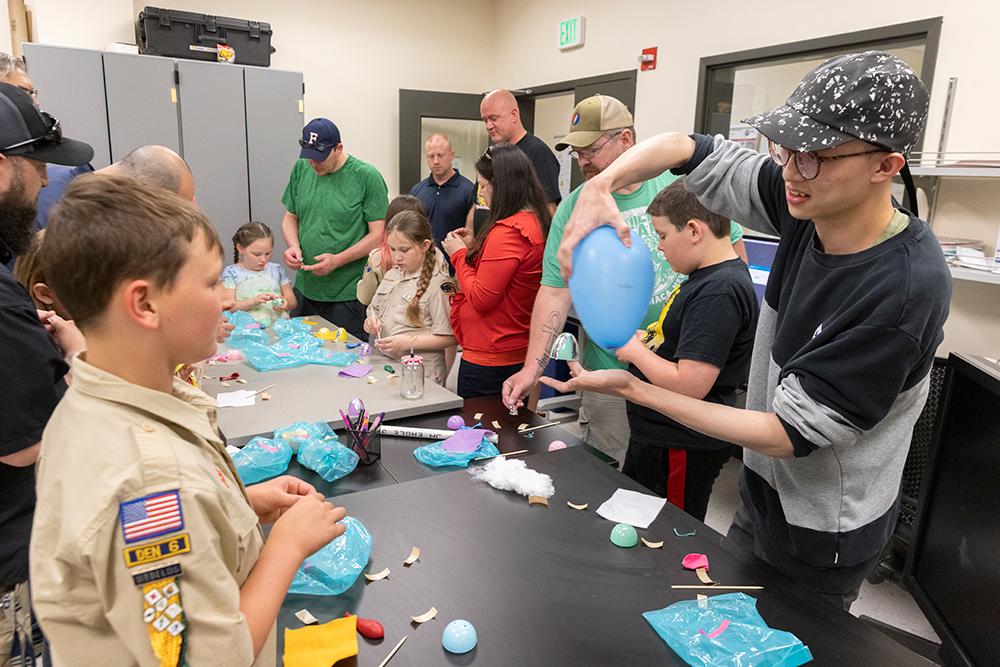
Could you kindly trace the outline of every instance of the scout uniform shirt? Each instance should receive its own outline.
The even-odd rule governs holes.
[[[74,382],[55,411],[44,432],[37,479],[38,498],[31,541],[31,577],[33,606],[51,644],[55,665],[93,665],[274,665],[277,657],[274,628],[255,663],[250,632],[239,609],[240,588],[258,559],[264,542],[258,519],[217,432],[215,402],[203,393],[175,379],[172,395],[131,384],[85,362],[81,353],[73,363]]]
[[[455,292],[455,284],[450,275],[436,263],[427,287],[420,299],[419,316],[423,326],[414,326],[407,314],[407,309],[419,286],[421,270],[404,275],[399,268],[394,267],[387,271],[378,286],[367,311],[368,316],[377,318],[381,323],[381,337],[422,333],[428,333],[451,336],[449,296]],[[443,350],[423,351],[416,349],[423,359],[426,380],[443,385],[446,379],[446,367]]]

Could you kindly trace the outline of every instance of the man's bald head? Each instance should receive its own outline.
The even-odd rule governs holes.
[[[490,92],[485,95],[480,106],[482,120],[484,121],[491,143],[515,143],[523,137],[525,132],[520,118],[518,104],[513,94],[509,90],[499,89]]]
[[[446,134],[440,133],[434,133],[428,137],[425,143],[425,157],[427,166],[436,182],[440,184],[445,182],[453,176],[453,162],[455,155],[450,140]]]
[[[187,200],[193,200],[195,193],[194,179],[189,166],[180,155],[165,146],[151,145],[137,148],[116,163],[99,172],[119,174],[138,181],[174,192]]]

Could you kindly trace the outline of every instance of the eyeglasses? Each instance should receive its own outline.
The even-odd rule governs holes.
[[[23,86],[18,85],[17,87],[28,93],[31,97],[35,98],[38,94],[38,89],[34,88]]]
[[[575,159],[585,158],[589,160],[596,156],[609,142],[621,134],[625,129],[621,129],[609,134],[603,142],[598,146],[592,146],[591,148],[581,149],[574,149],[568,152]]]
[[[0,148],[0,152],[4,153],[17,148],[43,142],[57,144],[61,143],[62,137],[62,132],[59,120],[44,111],[39,111],[47,125],[46,133],[42,136],[33,138],[4,147]]]
[[[794,155],[795,166],[804,180],[812,180],[818,177],[822,163],[836,160],[889,151],[882,149],[877,149],[832,156],[821,156],[814,152],[804,152],[792,151],[769,140],[769,154],[773,161],[780,166],[784,167]]]
[[[493,153],[495,149],[498,144],[490,144],[481,156],[480,160],[492,161],[493,157]]]
[[[300,138],[298,142],[301,148],[309,148],[321,152],[325,152],[336,147],[338,144],[325,143],[314,141],[308,142]]]

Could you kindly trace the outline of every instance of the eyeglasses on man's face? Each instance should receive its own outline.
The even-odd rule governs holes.
[[[598,146],[596,141],[591,147],[583,149],[572,149],[569,153],[573,158],[578,160],[582,158],[589,160],[593,159],[604,147],[614,139],[622,134],[623,129],[609,134]]]
[[[768,145],[770,158],[782,168],[794,157],[795,167],[804,180],[812,180],[818,177],[822,163],[848,158],[889,151],[878,148],[851,153],[829,156],[822,156],[815,152],[805,152],[793,151],[769,140]]]

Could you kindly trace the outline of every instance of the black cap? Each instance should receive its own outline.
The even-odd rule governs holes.
[[[55,118],[36,107],[28,93],[14,85],[0,82],[0,153],[9,156],[23,156],[43,162],[69,166],[77,166],[89,163],[95,153],[89,144],[63,137],[59,123]]]
[[[906,155],[913,148],[926,121],[929,98],[927,89],[911,67],[897,57],[883,52],[869,51],[833,57],[807,74],[783,106],[743,121],[779,145],[794,151],[816,151],[829,148],[857,139]]]

